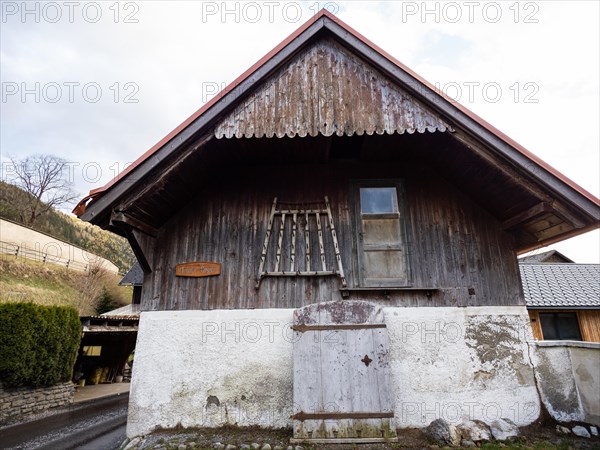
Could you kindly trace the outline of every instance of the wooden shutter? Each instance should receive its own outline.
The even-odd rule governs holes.
[[[355,192],[355,210],[356,219],[358,263],[360,286],[368,287],[405,286],[409,284],[409,270],[405,243],[404,222],[405,218],[403,214],[401,188],[397,183],[382,182],[372,183],[364,182],[356,185]]]
[[[337,443],[397,441],[394,418],[393,403],[389,380],[388,345],[387,331],[381,308],[374,304],[362,301],[342,301],[310,305],[295,311],[293,328],[295,332],[294,349],[294,437],[292,442],[320,442]]]

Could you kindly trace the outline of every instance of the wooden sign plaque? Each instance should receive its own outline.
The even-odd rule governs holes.
[[[176,276],[185,277],[202,277],[215,276],[220,275],[221,271],[221,264],[213,262],[189,262],[189,263],[176,264]]]

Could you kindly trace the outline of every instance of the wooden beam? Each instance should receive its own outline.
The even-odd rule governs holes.
[[[116,228],[124,234],[128,241],[144,273],[152,273],[152,268],[151,264],[153,259],[155,240],[158,230],[122,212],[117,212],[113,211],[110,222],[111,226]]]
[[[332,420],[355,419],[366,419],[389,418],[394,418],[394,412],[330,412],[306,413],[301,411],[290,417],[294,420],[302,421],[309,420]]]
[[[538,241],[542,241],[567,232],[573,230],[573,228],[570,224],[566,223],[562,223],[546,229],[536,233],[535,234],[538,239]]]
[[[535,242],[530,244],[529,245],[525,243],[519,248],[517,250],[518,255],[522,255],[530,251],[536,250],[553,244],[567,239],[573,237],[583,234],[583,233],[595,230],[598,228],[598,224],[597,223],[578,229],[573,229],[564,233],[550,237],[542,241]]]
[[[133,228],[137,229],[150,236],[156,237],[159,231],[154,227],[139,220],[124,212],[120,211],[113,211],[111,215],[110,225],[114,225],[118,227],[117,223],[121,223]]]
[[[502,224],[502,228],[505,230],[512,228],[518,225],[531,220],[543,214],[554,212],[550,204],[546,202],[542,202],[516,215],[509,219],[505,220]]]
[[[295,325],[291,327],[292,330],[301,332],[312,331],[319,331],[342,330],[350,330],[367,329],[382,328],[386,328],[386,324],[329,324],[327,325]]]
[[[151,273],[154,255],[155,238],[149,236],[134,229],[129,229],[127,236],[129,241],[141,267],[145,273]]]
[[[574,216],[565,208],[561,205],[553,204],[554,210],[555,215],[562,219],[573,226],[573,228],[582,228],[586,225],[582,221]]]

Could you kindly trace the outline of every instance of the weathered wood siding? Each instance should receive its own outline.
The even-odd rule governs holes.
[[[529,314],[531,327],[534,340],[544,340],[542,331],[541,324],[539,317],[539,310],[529,310],[528,312]]]
[[[429,169],[398,163],[332,163],[316,165],[272,166],[264,165],[228,170],[226,178],[219,173],[206,181],[205,186],[190,203],[161,228],[152,253],[152,272],[144,277],[142,310],[166,310],[240,308],[296,308],[313,303],[342,299],[339,280],[336,276],[313,278],[264,278],[256,291],[255,286],[262,245],[273,198],[296,202],[318,200],[329,197],[338,237],[343,265],[350,288],[357,286],[355,231],[353,227],[351,181],[357,179],[404,180],[408,216],[406,245],[412,280],[411,288],[437,288],[432,292],[409,290],[351,291],[349,298],[379,301],[386,305],[431,306],[512,305],[523,304],[516,259],[511,236],[502,230],[494,218]],[[214,261],[222,264],[222,275],[206,278],[175,278],[175,265],[191,261]]]
[[[589,342],[600,342],[600,310],[560,310],[562,312],[576,312],[581,334],[582,340]],[[534,340],[544,340],[543,333],[539,316],[539,312],[559,312],[559,310],[554,309],[555,310],[529,310],[529,314]]]
[[[445,131],[450,127],[439,115],[424,107],[393,81],[369,64],[355,55],[332,38],[322,40],[307,48],[281,69],[275,73],[259,88],[254,91],[216,125],[214,131],[216,138],[253,137],[315,136],[381,134]]]
[[[600,342],[600,310],[579,310],[577,313],[583,341],[594,342]]]

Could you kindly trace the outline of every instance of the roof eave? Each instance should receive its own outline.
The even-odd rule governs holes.
[[[537,310],[535,311],[544,310],[600,310],[600,305],[596,305],[592,306],[588,305],[574,306],[570,305],[550,306],[545,305],[541,306],[537,305],[531,306],[527,305],[526,308],[529,310]]]
[[[201,108],[131,165],[129,171],[101,188],[90,193],[95,197],[80,217],[84,220],[106,227],[109,221],[112,206],[162,161],[194,138],[205,133],[218,117],[227,110],[245,93],[261,82],[323,29],[328,30],[344,44],[378,67],[395,80],[403,84],[410,93],[449,120],[459,129],[481,142],[498,157],[509,162],[548,191],[566,201],[587,217],[590,225],[555,236],[518,251],[524,252],[572,237],[597,228],[600,217],[600,200],[564,176],[472,112],[453,101],[415,73],[330,13],[323,11],[315,19],[311,19],[240,76],[217,96]]]

